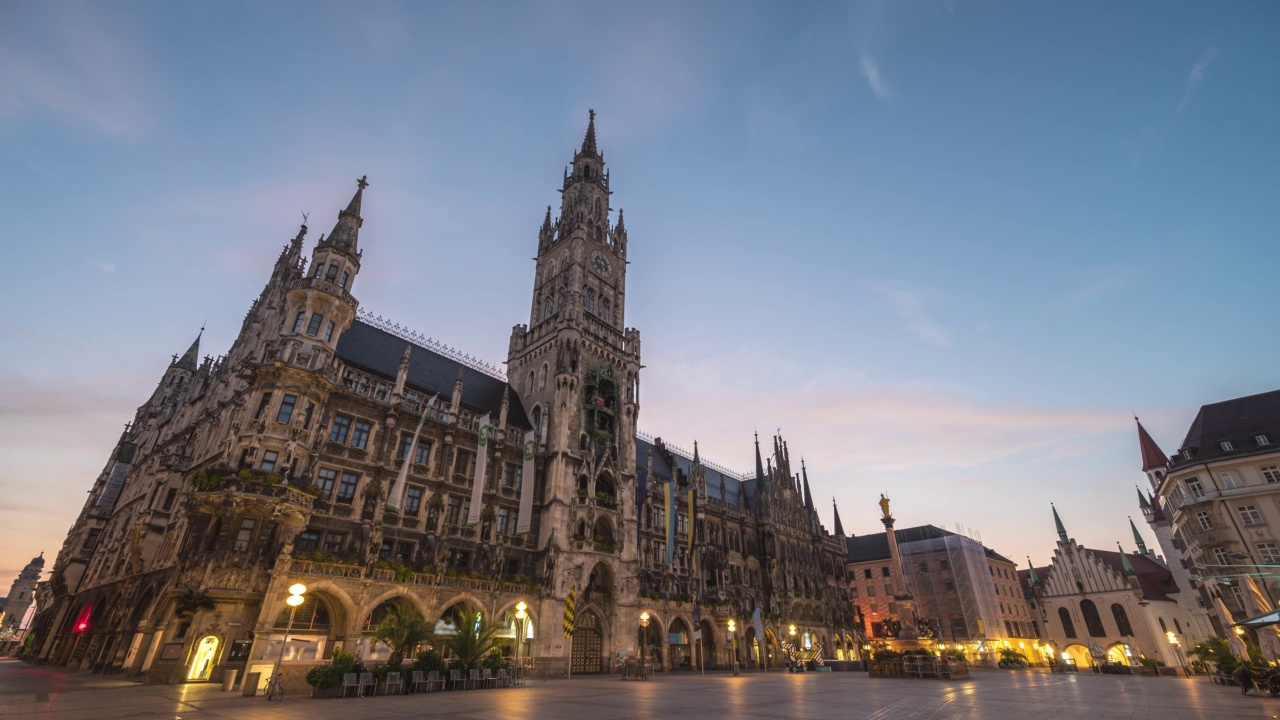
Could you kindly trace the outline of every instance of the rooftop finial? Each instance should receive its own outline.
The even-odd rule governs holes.
[[[585,153],[598,154],[594,123],[595,113],[594,109],[589,109],[589,123],[583,143],[581,152]]]

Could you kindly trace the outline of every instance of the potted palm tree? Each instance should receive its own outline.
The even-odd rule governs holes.
[[[447,648],[455,660],[460,666],[468,669],[481,667],[481,660],[495,648],[497,636],[502,629],[500,624],[482,622],[482,614],[477,611],[462,614],[455,633],[449,636],[439,638],[439,644]]]
[[[422,643],[432,638],[432,630],[424,617],[419,611],[402,607],[396,607],[391,610],[375,630],[374,637],[392,649],[387,661],[379,670],[379,682],[385,682],[386,672],[403,672],[402,668],[405,656],[412,654]]]

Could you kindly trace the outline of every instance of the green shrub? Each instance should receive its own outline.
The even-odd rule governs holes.
[[[481,662],[482,669],[487,669],[496,674],[498,670],[505,668],[506,662],[502,654],[501,650],[497,648],[493,648],[484,658]]]
[[[428,649],[418,653],[412,669],[421,671],[426,674],[432,671],[444,671],[446,668],[446,664],[439,652],[433,649]]]
[[[329,662],[312,667],[306,674],[305,680],[307,684],[322,690],[331,688],[339,684],[346,673],[356,673],[365,672],[366,668],[354,654],[335,651]]]

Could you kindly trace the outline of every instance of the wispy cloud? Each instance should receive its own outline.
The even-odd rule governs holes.
[[[118,268],[112,262],[103,262],[99,263],[99,270],[106,274],[111,274],[115,272]]]
[[[928,293],[924,291],[903,288],[898,286],[879,284],[871,284],[867,287],[881,297],[891,308],[903,323],[905,330],[923,342],[934,347],[943,348],[950,347],[952,343],[951,333],[930,315],[926,310]]]
[[[1209,67],[1217,53],[1216,48],[1212,47],[1206,50],[1188,73],[1183,96],[1176,110],[1176,114],[1181,114],[1190,102],[1192,96],[1203,80]]]
[[[873,43],[881,33],[887,11],[887,4],[881,1],[867,3],[855,3],[850,5],[850,21],[856,36],[854,43],[857,53],[858,69],[876,98],[889,104],[893,103],[894,98],[892,90],[872,50]]]
[[[859,69],[867,81],[874,95],[878,98],[891,104],[894,100],[882,74],[879,66],[869,49],[864,47],[860,50]]]
[[[45,118],[83,127],[121,140],[141,136],[154,125],[145,97],[145,65],[137,49],[142,46],[117,13],[103,13],[102,6],[92,4],[53,3],[11,8],[21,18],[8,17],[7,30],[0,30],[0,123],[13,124],[37,122]]]

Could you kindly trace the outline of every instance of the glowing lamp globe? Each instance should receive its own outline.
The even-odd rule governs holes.
[[[289,588],[289,593],[292,595],[299,596],[305,594],[307,588],[304,584],[300,583],[296,583]]]
[[[305,602],[305,599],[300,595],[290,595],[286,600],[286,604],[291,607],[295,607],[299,606]]]

